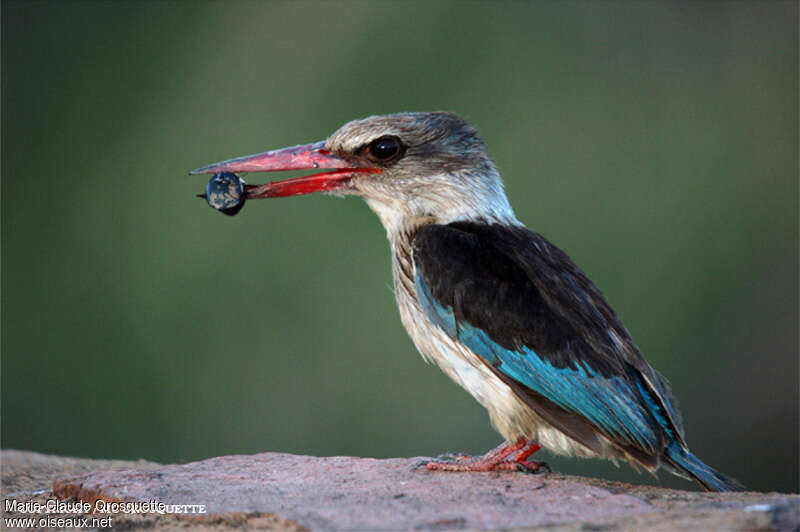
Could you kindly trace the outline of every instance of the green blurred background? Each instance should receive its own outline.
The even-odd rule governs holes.
[[[478,126],[500,168],[518,217],[567,251],[605,293],[651,362],[670,379],[684,413],[689,443],[697,455],[756,490],[798,491],[798,3],[575,2],[505,3],[427,2],[3,2],[2,10],[2,446],[77,456],[185,461],[225,454],[268,451],[376,457],[434,455],[447,450],[481,452],[500,442],[483,409],[436,368],[424,365],[400,324],[390,287],[390,258],[383,228],[361,200],[313,196],[252,203],[236,218],[221,216],[195,197],[208,179],[186,171],[217,160],[325,138],[348,119],[407,110],[452,110]],[[607,463],[546,457],[557,471],[654,483],[654,479]],[[690,489],[693,484],[661,474],[663,484]]]

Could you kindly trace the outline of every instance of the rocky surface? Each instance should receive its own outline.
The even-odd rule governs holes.
[[[593,530],[800,530],[800,499],[797,495],[752,493],[716,494],[672,490],[554,474],[533,475],[518,473],[444,473],[413,469],[416,459],[373,459],[346,457],[318,457],[271,453],[243,456],[227,456],[179,465],[66,458],[19,451],[2,451],[2,495],[21,503],[32,499],[42,504],[54,499],[70,502],[83,501],[96,508],[110,502],[144,502],[186,506],[167,509],[184,513],[140,512],[142,506],[128,505],[134,514],[111,514],[114,528],[209,529],[255,528],[277,530],[454,530],[458,529]],[[30,517],[19,504],[14,511],[7,511],[3,517]],[[100,513],[81,513],[81,517],[106,516]],[[41,515],[73,517],[55,512]]]

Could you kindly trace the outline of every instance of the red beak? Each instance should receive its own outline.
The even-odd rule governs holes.
[[[216,163],[191,171],[189,175],[223,172],[253,172],[299,170],[326,168],[336,169],[331,171],[278,181],[263,185],[245,185],[247,199],[290,196],[307,194],[318,191],[331,191],[348,189],[353,178],[359,174],[370,173],[379,173],[381,169],[369,167],[356,167],[325,149],[325,141],[285,148],[254,155],[241,157]]]

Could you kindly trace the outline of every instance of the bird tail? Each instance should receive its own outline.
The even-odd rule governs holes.
[[[667,447],[663,456],[664,460],[681,476],[687,475],[697,481],[708,491],[744,491],[744,486],[734,479],[728,477],[708,466],[695,456],[683,445],[676,441],[672,441]]]

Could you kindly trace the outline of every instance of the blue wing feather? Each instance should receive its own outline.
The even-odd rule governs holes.
[[[466,322],[456,320],[453,309],[442,305],[435,300],[422,275],[417,273],[415,281],[422,309],[430,320],[441,327],[450,337],[462,343],[505,375],[536,392],[561,407],[585,417],[594,425],[613,438],[651,453],[659,453],[660,427],[654,425],[654,418],[646,411],[639,398],[639,391],[632,389],[630,383],[618,376],[606,377],[599,375],[584,362],[575,369],[569,367],[557,368],[526,347],[516,350],[507,349],[495,342],[483,331]]]

